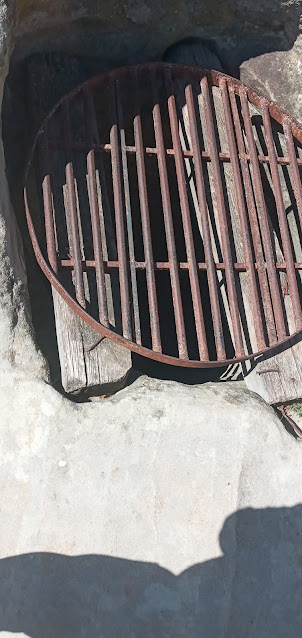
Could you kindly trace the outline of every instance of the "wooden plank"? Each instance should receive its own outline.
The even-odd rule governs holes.
[[[242,366],[245,380],[247,387],[256,392],[271,404],[281,403],[302,398],[302,375],[301,371],[302,355],[302,342],[300,337],[296,337],[286,344],[275,349],[272,353],[265,354],[253,362],[248,362]],[[300,261],[301,256],[301,247],[298,230],[298,219],[289,166],[280,167],[279,172],[285,210],[290,212],[287,217],[296,261]],[[264,154],[266,150],[263,134],[263,128],[260,120],[259,111],[253,107],[251,109],[256,143],[259,153]],[[284,296],[284,303],[289,329],[294,332],[294,320],[292,306],[288,292],[287,273],[281,273],[281,284]],[[267,200],[270,205],[269,210],[274,210],[273,187],[271,176],[268,166],[263,166],[262,170],[266,183]],[[274,132],[274,138],[278,153],[286,155],[286,146],[283,133],[276,128]],[[284,259],[278,238],[275,232],[275,248],[278,261]]]
[[[280,346],[274,350],[274,354],[267,354],[260,357],[255,363],[249,372],[245,372],[245,381],[248,388],[257,393],[270,404],[276,404],[302,398],[302,353],[301,340],[292,339],[290,343],[284,346]]]
[[[222,379],[234,379],[242,372],[247,386],[271,404],[281,403],[302,397],[302,343],[300,338],[295,338],[287,345],[278,347],[272,354],[266,354],[252,362],[247,361],[242,366],[234,365],[222,373]],[[280,168],[280,177],[285,206],[288,213],[288,220],[296,261],[302,261],[301,246],[298,229],[298,217],[295,211],[295,202],[289,167]],[[226,189],[225,195],[227,199],[233,236],[235,254],[238,262],[245,262],[231,165],[226,163],[223,166]],[[169,61],[210,68],[217,68],[217,56],[211,57],[211,52],[205,50],[204,44],[199,46],[195,41],[193,46],[188,42],[184,50],[184,45],[176,46],[169,52]],[[246,273],[239,273],[239,280],[242,293],[240,311],[243,319],[242,326],[244,338],[247,333],[247,326],[252,349],[256,350],[256,341],[251,309],[251,304]],[[213,215],[211,227],[212,247],[215,261],[221,261],[221,240],[215,233],[217,222],[217,205],[211,165],[206,168],[209,176],[207,198],[211,196]],[[176,81],[176,97],[181,115],[180,132],[183,148],[188,148],[191,144],[187,110],[184,100],[184,84],[180,81]],[[216,131],[222,153],[229,151],[219,88],[213,87],[213,103],[216,115]],[[192,160],[186,159],[187,186],[191,193],[191,204],[198,221],[199,229],[202,234],[195,176]],[[225,313],[225,324],[224,329],[229,331],[231,339],[233,339],[224,273],[217,273],[221,298],[221,305]],[[259,154],[268,154],[263,146],[263,132],[259,112],[255,107],[251,106],[256,144]],[[284,294],[284,303],[288,324],[293,330],[293,319],[291,303],[287,292],[287,273],[280,273],[281,286]],[[277,260],[284,261],[282,252],[272,219],[271,228]],[[279,132],[275,132],[275,139],[279,147],[279,155],[285,150],[284,136]],[[273,198],[271,175],[268,167],[264,165],[262,171]],[[202,98],[199,96],[201,118],[202,120]],[[245,338],[245,348],[249,347]]]
[[[67,392],[79,392],[83,391],[87,393],[106,392],[122,387],[128,372],[132,368],[131,352],[108,339],[104,339],[94,348],[90,349],[92,345],[99,341],[100,335],[96,333],[72,311],[56,291],[52,289],[57,339],[63,388]],[[68,56],[61,55],[58,61],[58,55],[46,54],[35,57],[28,65],[29,83],[31,88],[30,105],[36,129],[57,100],[83,79],[77,62]],[[112,260],[116,258],[116,253],[111,212],[105,184],[103,167],[100,159],[97,166],[97,184],[100,213],[100,221],[104,231],[105,217],[107,232],[107,245],[102,232],[104,258],[107,259],[110,250]],[[84,155],[75,159],[74,164],[77,205],[87,212],[87,221],[82,213],[81,219],[82,223],[80,237],[82,251],[84,242],[83,233],[87,235],[90,222],[85,159]],[[109,318],[110,325],[118,327],[118,314],[114,310],[118,303],[117,275],[106,274],[105,278]],[[65,186],[62,178],[61,192],[54,193],[57,207],[57,219],[65,217],[64,209],[66,205]],[[90,298],[91,288],[87,274],[84,272],[85,295],[91,310],[97,317],[96,299]],[[56,153],[57,171],[63,170],[65,165],[64,153]],[[84,127],[79,113],[79,130]],[[65,239],[69,241],[69,228]],[[68,280],[68,274],[64,272],[64,277]],[[61,228],[61,234],[67,231]],[[73,285],[70,280],[67,285]]]
[[[68,307],[62,308],[63,299],[54,297],[54,302],[56,319],[59,323],[58,342],[65,388],[71,391],[110,382],[110,370],[122,379],[123,365],[126,370],[131,358],[130,352],[120,347],[120,356],[112,341],[108,342],[109,355],[106,350],[106,339],[90,352],[89,347],[99,338],[71,312]],[[277,348],[271,355],[266,355],[251,363],[247,362],[241,367],[248,387],[257,392],[270,403],[278,403],[302,397],[301,377],[302,349],[301,342],[297,339],[289,345]],[[225,186],[225,193],[232,232],[232,248],[237,261],[245,261],[231,164],[225,163],[222,168]],[[247,273],[236,273],[238,287],[243,293],[239,299],[244,345],[247,351],[251,346],[254,351],[256,340],[252,315]],[[186,43],[185,58],[183,47],[173,49],[173,54],[169,53],[169,61],[194,65],[217,68],[217,58],[203,46],[199,47],[195,41],[192,48]],[[294,199],[291,186],[291,177],[280,166],[282,188],[292,239],[297,261],[302,261],[297,216],[294,211]],[[211,201],[212,209],[210,224],[213,254],[216,261],[221,261],[221,238],[215,232],[218,218],[216,197],[211,164],[208,163],[205,168],[208,174],[207,197]],[[181,82],[175,86],[175,94],[180,116],[180,134],[183,149],[191,145],[187,108],[184,102],[184,86]],[[219,89],[213,88],[213,100],[216,116],[216,132],[221,152],[225,152],[229,150]],[[224,272],[218,272],[217,277],[226,338],[233,341],[233,333],[229,310],[228,296]],[[188,157],[185,161],[188,191],[191,195],[190,200],[202,238],[202,232],[193,162]],[[111,213],[103,178],[104,170],[99,163],[98,187],[101,221],[104,216],[109,215],[109,227]],[[112,324],[119,319],[115,311],[116,303],[114,299],[116,289],[112,278],[106,273],[107,297],[109,301],[109,319]],[[284,302],[288,323],[292,325],[292,310],[290,300],[286,293],[287,285],[287,273],[281,273],[280,278],[284,295]],[[272,218],[272,232],[275,250],[279,262],[284,260],[277,234],[274,230],[274,219]],[[241,369],[237,364],[222,372],[222,378],[236,378]],[[255,138],[259,153],[264,154],[261,126],[255,127]],[[108,238],[103,247],[104,259],[109,250],[115,251],[115,243]],[[85,198],[86,185],[79,180],[77,189],[79,199]],[[268,189],[272,190],[271,179],[268,167],[264,165],[263,172],[267,182]],[[251,110],[254,119],[260,118],[257,109]],[[89,283],[85,275],[85,289],[89,297]],[[282,135],[278,134],[279,143],[283,149],[284,140]],[[113,360],[116,354],[116,366],[109,364],[110,356]],[[202,96],[199,96],[201,114],[202,112]],[[124,354],[127,361],[121,361]],[[247,342],[247,333],[251,342]]]
[[[62,385],[67,392],[78,392],[80,388],[88,394],[97,392],[101,387],[102,393],[114,391],[122,387],[129,369],[129,357],[130,351],[120,346],[109,339],[100,340],[101,336],[93,330],[73,312],[58,293],[52,288],[54,308],[57,330],[57,338],[61,364]],[[65,329],[58,329],[59,328],[66,325]]]
[[[207,210],[210,229],[212,251],[215,263],[223,261],[222,252],[222,239],[219,230],[219,216],[212,164],[208,162],[204,169]],[[184,52],[184,45],[174,46],[169,55],[169,61],[181,64],[185,63],[191,66],[197,66],[222,70],[217,56],[211,52],[202,44],[188,42]],[[222,169],[224,178],[225,190],[224,194],[232,233],[233,250],[236,254],[238,261],[244,262],[240,230],[231,164],[224,164]],[[248,350],[247,334],[254,335],[254,330],[248,295],[239,296],[240,290],[247,291],[247,273],[236,273],[235,281],[238,295],[240,314],[243,320],[241,328],[245,349]],[[192,144],[187,105],[184,101],[184,94],[186,83],[179,78],[174,81],[175,94],[180,122],[179,132],[183,148],[192,150]],[[233,328],[231,318],[225,274],[223,271],[217,271],[216,276],[225,341],[228,348],[234,341]],[[215,113],[214,123],[220,152],[228,151],[227,139],[220,91],[218,87],[213,87],[212,96]],[[194,163],[192,159],[186,158],[185,162],[187,187],[191,195],[190,201],[192,213],[196,218],[200,234],[203,240],[203,235],[198,198]],[[194,96],[195,106],[199,107],[199,112],[204,148],[208,149],[208,141],[206,137],[203,98],[199,90]],[[236,378],[240,372],[240,367],[236,364],[227,368],[222,368],[222,378],[227,379]],[[247,322],[250,327],[247,331]]]

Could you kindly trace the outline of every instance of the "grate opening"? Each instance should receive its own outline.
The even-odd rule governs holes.
[[[126,68],[93,78],[61,101],[43,124],[37,138],[28,174],[25,192],[28,223],[37,257],[44,272],[74,310],[97,331],[131,349],[134,353],[177,366],[190,367],[221,367],[253,357],[285,341],[301,330],[301,221],[302,217],[301,148],[302,132],[298,124],[273,104],[224,74],[164,64]]]

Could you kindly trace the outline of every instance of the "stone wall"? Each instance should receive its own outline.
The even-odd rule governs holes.
[[[213,41],[229,70],[234,71],[243,60],[275,49],[286,50],[292,46],[298,34],[301,1],[265,0],[201,0],[166,0],[140,1],[136,0],[57,0],[17,0],[16,56],[23,56],[40,49],[62,49],[74,54],[99,55],[106,64],[160,58],[168,46],[184,37],[197,36]]]
[[[0,507],[0,633],[5,638],[17,633],[35,638],[114,638],[118,636],[192,638],[234,638],[267,636],[296,638],[301,632],[302,481],[301,445],[286,431],[271,408],[240,384],[188,386],[142,378],[113,398],[91,404],[76,405],[61,396],[47,382],[46,365],[35,346],[30,321],[25,271],[20,240],[7,187],[3,149],[0,145]],[[122,33],[121,55],[146,43],[140,55],[155,56],[176,39],[194,30],[215,37],[235,48],[233,30],[240,41],[240,29],[262,34],[279,28],[285,51],[294,38],[298,3],[261,2],[197,3],[171,3],[178,13],[171,27],[171,7],[167,3],[131,4],[84,2],[19,2],[17,21],[13,2],[0,0],[0,95],[12,50],[15,61],[35,48],[58,45],[75,52],[99,42],[101,52],[107,32],[108,56],[117,31]],[[261,66],[264,86],[266,67]],[[237,52],[237,64],[245,58]]]
[[[30,316],[30,308],[28,295],[22,243],[12,207],[6,177],[2,138],[0,144],[0,179],[1,183],[0,196],[0,332],[0,350],[1,370],[4,374],[7,366],[15,366],[20,372],[47,379],[47,367],[35,345]],[[3,88],[6,75],[8,71],[10,55],[14,44],[14,28],[15,24],[14,3],[8,3],[1,1],[0,6],[0,99],[2,103]]]

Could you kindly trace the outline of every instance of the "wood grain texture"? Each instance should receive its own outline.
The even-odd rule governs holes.
[[[52,288],[53,303],[62,381],[65,392],[77,393],[81,391],[108,391],[108,387],[121,387],[128,372],[132,367],[131,352],[107,339],[103,339],[98,345],[90,350],[91,346],[100,340],[100,335],[95,332],[72,311],[56,291]],[[53,106],[55,101],[83,79],[78,65],[70,56],[46,54],[34,58],[28,66],[29,80],[31,91],[30,98],[34,125],[37,129],[43,118]],[[70,229],[65,223],[65,213],[68,219],[68,199],[66,195],[65,168],[65,156],[63,151],[58,151],[53,158],[53,170],[58,178],[53,180],[54,205],[56,210],[58,240],[61,246],[71,245],[70,236]],[[88,198],[86,156],[78,154],[74,159],[75,184],[77,208],[81,207],[81,224],[79,220],[81,251],[93,250],[90,226],[89,202]],[[104,231],[104,218],[106,217],[107,236],[103,231],[103,246],[104,258],[116,258],[114,234],[102,163],[102,157],[98,162],[96,176],[100,214],[100,224]],[[105,275],[110,323],[118,328],[118,313],[114,312],[114,300],[117,307],[118,287],[117,275]],[[88,275],[83,273],[85,297],[92,311],[97,313],[97,301]],[[80,108],[77,114],[79,136],[84,128],[83,114]],[[67,287],[72,291],[74,283],[71,275],[64,273]],[[92,253],[86,257],[94,258]],[[41,164],[41,176],[44,168]]]
[[[66,392],[77,392],[84,389],[96,389],[102,387],[102,391],[108,390],[106,386],[121,387],[131,366],[131,352],[108,339],[104,339],[73,312],[58,293],[52,289],[57,332],[57,339],[61,365],[62,383]]]
[[[284,403],[291,400],[300,399],[302,395],[302,345],[301,336],[297,336],[288,343],[275,349],[270,353],[264,355],[253,362],[247,362],[241,366],[247,387],[256,392],[271,404]],[[296,262],[301,261],[301,245],[299,239],[298,225],[299,225],[297,209],[289,166],[279,167],[279,173],[284,204]],[[280,276],[284,307],[289,328],[294,332],[294,320],[292,306],[288,292],[288,282],[287,275],[284,271]],[[274,200],[274,191],[270,172],[267,165],[262,167],[263,177],[266,181],[267,197],[272,223],[276,214]],[[256,144],[259,153],[263,154],[266,150],[263,138],[263,128],[260,122],[259,112],[255,108],[251,109],[253,121]],[[274,139],[277,151],[281,155],[286,155],[286,146],[283,133],[279,130],[274,130]],[[284,259],[280,242],[274,231],[274,238],[277,260]]]
[[[256,392],[270,404],[281,403],[302,397],[302,341],[298,336],[286,345],[282,346],[252,362],[248,361],[241,365],[242,373],[248,388]],[[224,164],[221,169],[225,182],[225,195],[231,222],[233,250],[238,262],[245,262],[244,257],[234,184],[231,164]],[[280,178],[285,207],[296,261],[301,261],[301,247],[298,230],[299,224],[289,167],[280,167]],[[246,336],[248,331],[250,343],[254,351],[256,344],[255,333],[251,309],[251,301],[247,273],[237,273],[241,285],[236,288],[241,290],[240,305],[243,337],[247,348]],[[212,206],[211,232],[213,253],[215,261],[221,261],[221,238],[214,232],[218,221],[216,198],[211,163],[204,170],[208,173],[207,199],[211,198]],[[265,181],[269,213],[273,216],[270,223],[275,253],[278,261],[284,261],[279,239],[274,227],[274,215],[275,211],[273,186],[269,169],[265,164],[262,168],[262,177]],[[181,115],[180,132],[183,148],[190,148],[191,144],[187,108],[183,99],[184,85],[177,80],[175,93],[179,111]],[[212,94],[216,118],[216,132],[221,152],[229,152],[228,144],[219,89],[214,86]],[[191,209],[196,216],[200,232],[202,237],[196,184],[192,159],[186,159],[185,163],[188,189],[191,193]],[[218,272],[217,277],[219,285],[221,307],[224,311],[224,329],[233,341],[233,334],[224,273]],[[210,67],[203,47],[198,48],[195,44],[190,53],[190,44],[186,43],[185,64]],[[261,118],[257,109],[251,105],[251,114],[257,150],[259,154],[267,154],[264,145]],[[292,305],[287,290],[287,273],[280,273],[280,282],[284,297],[284,307],[289,328],[293,329],[293,320]],[[277,150],[281,156],[285,148],[284,135],[279,131],[274,131],[274,137]],[[183,63],[183,47],[174,47],[170,62]],[[222,378],[236,378],[240,371],[240,366],[231,366],[229,370],[223,373]],[[203,121],[202,95],[196,97],[199,102],[202,128],[204,130]]]

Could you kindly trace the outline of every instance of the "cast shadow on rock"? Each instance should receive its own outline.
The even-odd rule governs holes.
[[[32,638],[162,638],[166,637],[241,638],[245,636],[252,638],[293,638],[301,634],[302,626],[301,594],[302,590],[302,504],[291,508],[247,509],[236,512],[226,519],[220,535],[222,556],[190,567],[177,576],[155,564],[97,555],[70,556],[40,552],[10,557],[0,561],[0,631],[23,633]]]

